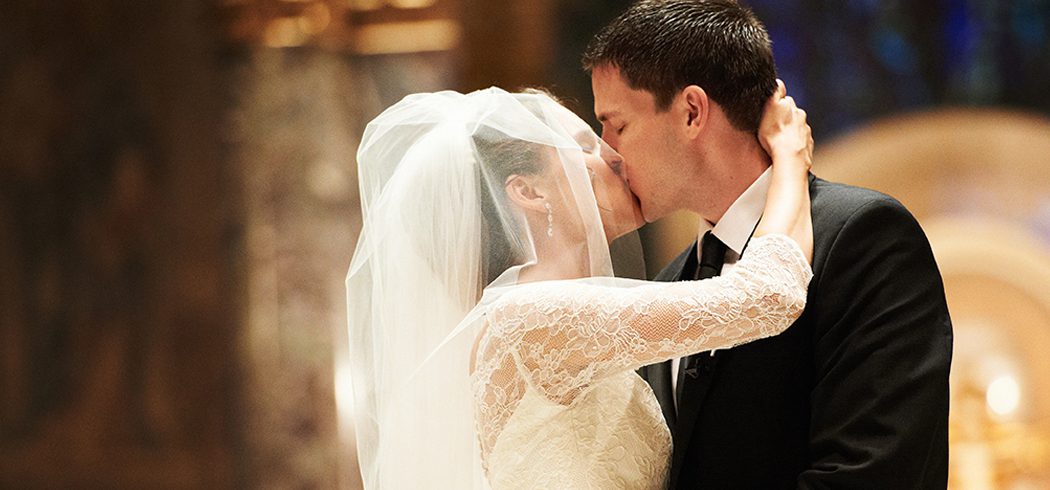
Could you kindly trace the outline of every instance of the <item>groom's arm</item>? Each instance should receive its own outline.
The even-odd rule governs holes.
[[[892,198],[883,197],[865,204],[853,212],[832,242],[819,282],[812,285],[811,298],[817,314],[814,341],[815,387],[811,395],[810,466],[798,479],[799,488],[946,488],[947,472],[948,377],[951,355],[952,333],[941,278],[924,232],[906,209]]]

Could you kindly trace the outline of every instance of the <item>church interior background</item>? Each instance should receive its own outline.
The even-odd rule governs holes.
[[[0,455],[0,488],[359,488],[345,355],[343,280],[360,226],[354,153],[366,122],[409,92],[547,86],[592,123],[589,80],[577,61],[590,35],[628,5],[626,0],[216,0],[138,2],[53,0],[0,4]],[[815,174],[891,193],[912,210],[930,237],[945,283],[956,333],[952,375],[950,488],[957,490],[1050,488],[1050,319],[1050,34],[1050,0],[982,0],[880,1],[748,0],[772,34],[779,73],[810,119],[817,143]],[[650,274],[693,239],[696,217],[682,212],[642,229],[639,239]],[[623,253],[641,253],[637,241],[618,245]]]

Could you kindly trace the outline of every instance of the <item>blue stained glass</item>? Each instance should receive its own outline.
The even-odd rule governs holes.
[[[879,8],[881,4],[880,0],[849,0],[846,4],[847,8],[855,12],[870,14],[876,12]]]
[[[1046,35],[1046,16],[1040,16],[1038,1],[1017,1],[1012,11],[1011,26],[1015,35],[1027,49],[1040,48],[1047,42]],[[1046,2],[1041,6],[1046,10]]]
[[[1050,114],[1050,91],[1045,89],[1050,77],[1050,0],[740,0],[753,9],[770,33],[779,76],[785,80],[792,95],[811,114],[810,121],[818,139],[833,136],[871,119],[902,111],[947,105],[1003,105]],[[563,2],[565,13],[576,20],[561,26],[565,46],[574,46],[572,54],[558,59],[557,69],[578,77],[578,55],[590,34],[577,25],[595,17],[608,19],[625,8],[629,0],[574,0]],[[579,94],[567,94],[588,101],[589,85],[581,81]]]
[[[899,33],[887,28],[878,29],[873,37],[874,47],[881,60],[892,70],[898,74],[910,74],[915,71],[916,63],[915,56],[910,45]]]
[[[970,58],[973,42],[976,36],[967,11],[967,0],[948,0],[949,6],[944,24],[947,43],[947,50],[946,54],[950,65],[961,66]]]

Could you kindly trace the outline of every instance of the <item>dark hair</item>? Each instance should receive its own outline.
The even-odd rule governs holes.
[[[541,155],[541,145],[527,141],[511,138],[499,131],[488,127],[482,127],[472,137],[479,159],[477,173],[481,190],[480,194],[482,223],[482,252],[489,260],[481,265],[482,286],[488,285],[506,270],[525,259],[522,244],[511,239],[519,235],[520,230],[505,228],[509,223],[524,227],[524,223],[506,222],[514,217],[509,199],[505,194],[503,187],[510,175],[535,175],[542,172]]]
[[[482,251],[489,260],[482,268],[483,285],[489,284],[510,267],[521,264],[526,257],[523,244],[513,238],[521,235],[521,229],[505,229],[507,225],[522,227],[526,224],[513,221],[515,215],[510,202],[504,191],[504,186],[510,175],[539,175],[545,170],[544,162],[550,158],[544,154],[550,150],[550,146],[511,137],[500,131],[483,125],[472,136],[472,141],[479,159],[477,173],[481,190],[480,203],[483,218]],[[545,96],[561,104],[562,100],[543,88],[525,88],[519,93]],[[540,119],[544,119],[542,108],[534,100],[522,99],[522,105]]]
[[[751,10],[731,0],[644,0],[636,3],[599,32],[591,41],[582,58],[584,69],[590,72],[597,68],[609,66],[618,68],[629,87],[650,92],[655,98],[658,111],[666,110],[677,93],[688,85],[697,85],[703,88],[714,101],[720,105],[735,128],[751,132],[757,131],[764,104],[776,88],[776,71],[772,56],[771,41],[765,28]]]

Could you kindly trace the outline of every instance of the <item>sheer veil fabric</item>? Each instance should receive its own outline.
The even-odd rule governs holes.
[[[514,94],[493,88],[466,94],[447,92],[410,95],[381,114],[366,127],[358,153],[360,191],[364,223],[347,277],[350,355],[358,452],[366,489],[441,488],[488,488],[475,432],[470,362],[486,305],[518,287],[519,271],[529,266],[557,271],[552,278],[597,278],[613,275],[599,207],[613,214],[614,208],[597,200],[584,157],[610,151],[582,120],[542,93]],[[531,212],[511,203],[505,186],[512,175],[531,175],[543,186],[545,208]],[[528,224],[538,219],[547,228],[535,233]]]
[[[652,283],[613,277],[605,228],[638,221],[637,209],[623,203],[627,185],[618,177],[602,181],[619,158],[577,117],[544,94],[512,94],[493,88],[464,95],[452,92],[410,95],[368,124],[358,155],[364,225],[347,278],[350,352],[359,459],[366,489],[664,488],[672,442],[653,391],[633,371],[643,365],[716,348],[727,348],[783,332],[801,314],[812,272],[800,247],[785,235],[756,236],[735,268],[723,276],[703,281]]]

